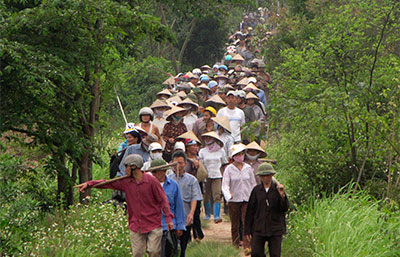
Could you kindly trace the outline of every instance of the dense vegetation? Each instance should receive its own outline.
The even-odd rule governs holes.
[[[135,121],[138,109],[150,103],[168,75],[206,64],[211,65],[221,57],[228,34],[235,30],[242,14],[257,7],[253,1],[94,1],[89,0],[39,1],[0,0],[0,132],[2,136],[0,160],[0,255],[73,256],[126,256],[130,251],[125,217],[111,206],[98,204],[109,197],[109,192],[92,191],[94,200],[89,206],[73,205],[74,199],[83,200],[88,195],[73,193],[71,185],[90,179],[107,177],[108,151],[115,150],[124,123],[115,99],[114,88],[119,93],[129,121]],[[286,186],[293,204],[289,220],[289,233],[283,247],[286,256],[399,256],[400,146],[400,36],[400,3],[395,0],[298,0],[272,1],[257,1],[274,13],[264,26],[257,26],[253,43],[265,60],[274,82],[270,89],[268,148],[269,157],[278,159],[278,178]],[[234,256],[236,250],[208,244],[200,247],[190,246],[188,256],[202,256],[216,248]],[[93,226],[85,226],[89,220]]]

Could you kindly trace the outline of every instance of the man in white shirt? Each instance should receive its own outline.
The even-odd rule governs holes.
[[[244,112],[240,109],[236,107],[236,101],[235,92],[230,90],[227,94],[226,100],[227,104],[227,107],[222,108],[218,111],[217,116],[218,117],[224,116],[228,117],[230,124],[231,129],[232,131],[232,135],[234,138],[235,143],[237,143],[241,142],[241,137],[240,133],[241,127],[245,122],[245,117]]]

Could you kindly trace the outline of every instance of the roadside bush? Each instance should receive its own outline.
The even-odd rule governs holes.
[[[289,217],[288,234],[283,244],[283,256],[361,256],[366,257],[371,256],[400,256],[400,214],[397,207],[389,209],[384,206],[382,201],[373,200],[368,194],[363,191],[355,194],[339,192],[331,197],[324,197],[315,201],[314,197],[310,197],[308,203],[298,207],[298,211],[292,212]]]
[[[92,203],[86,206],[79,204],[72,207],[66,212],[61,210],[55,214],[49,214],[38,231],[32,235],[32,241],[24,243],[24,249],[25,253],[31,256],[129,256],[131,253],[127,216],[125,216],[122,208],[117,208],[110,204],[99,204],[97,199],[93,199]]]
[[[8,154],[2,154],[0,157],[0,256],[15,255],[19,255],[23,251],[22,246],[22,242],[30,241],[37,228],[35,225],[42,217],[44,211],[52,210],[56,201],[56,185],[53,178],[43,170],[42,165],[35,168],[28,166],[22,158]]]

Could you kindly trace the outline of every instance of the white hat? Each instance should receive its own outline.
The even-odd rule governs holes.
[[[176,150],[180,150],[184,152],[185,152],[185,144],[182,142],[176,142],[174,146],[173,152],[178,151]]]
[[[242,90],[237,90],[236,92],[236,96],[241,98],[245,98],[246,97],[246,93]]]
[[[229,91],[228,91],[227,95],[225,96],[227,96],[231,95],[236,96],[236,92],[232,90],[231,90]]]
[[[231,147],[231,151],[232,153],[230,157],[232,157],[237,154],[243,151],[246,151],[246,146],[244,144],[240,143],[238,144],[236,144]]]
[[[157,150],[163,150],[162,146],[157,142],[153,142],[155,143],[151,143],[149,146],[148,150],[149,152]]]
[[[258,80],[254,77],[250,77],[249,79],[248,77],[248,83],[256,83],[257,81]]]
[[[134,128],[137,126],[133,123],[127,123],[125,129],[124,134],[128,134],[127,133],[137,130]]]

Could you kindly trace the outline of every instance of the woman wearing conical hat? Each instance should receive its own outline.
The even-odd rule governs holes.
[[[174,147],[176,140],[176,138],[187,131],[187,127],[183,122],[183,118],[187,111],[182,108],[177,106],[173,106],[171,110],[170,109],[166,115],[166,120],[170,122],[165,124],[163,131],[161,135],[164,141],[166,142],[163,155],[164,161],[165,159],[168,163],[171,159]]]

